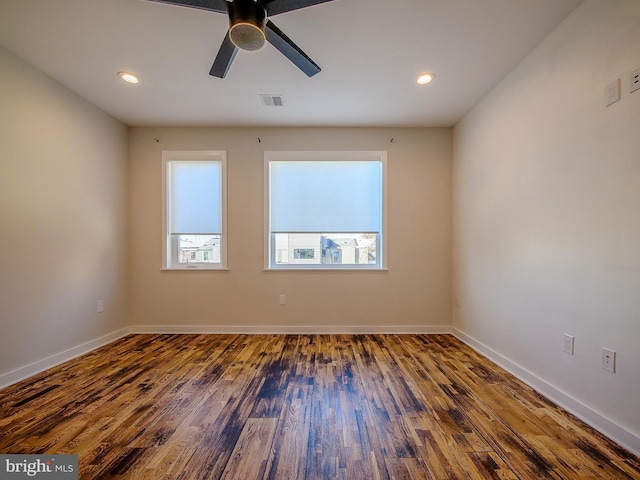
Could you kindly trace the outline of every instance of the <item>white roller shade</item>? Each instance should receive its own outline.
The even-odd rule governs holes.
[[[382,161],[270,161],[269,166],[270,217],[271,233],[315,232],[336,233],[380,233],[382,226]]]
[[[169,196],[170,228],[169,234],[222,234],[222,164],[218,161],[171,161],[169,171],[170,194]]]

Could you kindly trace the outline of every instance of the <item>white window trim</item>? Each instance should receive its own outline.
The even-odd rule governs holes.
[[[162,151],[162,259],[161,270],[168,271],[228,271],[227,254],[227,151]],[[167,193],[167,178],[168,164],[172,161],[220,161],[222,166],[222,229],[220,251],[221,260],[219,264],[203,263],[180,265],[176,263],[169,265],[169,254],[172,248],[168,228],[168,219],[169,199]]]
[[[388,271],[387,256],[387,151],[264,151],[264,254],[264,271],[302,270],[313,271]],[[310,267],[306,264],[292,265],[271,265],[271,248],[269,170],[270,161],[371,161],[373,160],[382,162],[382,225],[378,245],[379,264],[375,265],[322,265]],[[321,233],[332,233],[330,232],[317,232]]]

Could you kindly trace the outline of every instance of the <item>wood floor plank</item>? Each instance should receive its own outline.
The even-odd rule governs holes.
[[[0,391],[0,453],[78,453],[81,479],[141,479],[164,480],[209,479],[327,480],[452,479],[640,479],[640,460],[449,335],[132,335]]]
[[[229,461],[226,465],[222,475],[223,479],[233,480],[242,478],[251,479],[263,478],[268,466],[271,462],[273,437],[276,429],[277,419],[271,418],[249,418],[246,423],[232,453]]]

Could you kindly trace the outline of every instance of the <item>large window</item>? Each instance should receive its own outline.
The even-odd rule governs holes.
[[[380,269],[384,267],[384,231],[386,152],[265,152],[266,202],[266,222],[267,237],[265,257],[267,269],[299,268],[366,269]]]
[[[164,200],[164,210],[163,269],[226,269],[226,151],[164,151],[163,156]]]

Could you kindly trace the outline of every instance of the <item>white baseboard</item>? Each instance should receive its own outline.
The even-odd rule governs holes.
[[[505,357],[494,350],[454,327],[450,330],[457,338],[478,352],[503,368],[546,397],[634,454],[640,457],[640,437],[597,412],[570,395],[560,390],[536,375]]]
[[[241,326],[237,325],[229,326],[201,325],[136,325],[131,327],[131,333],[170,334],[451,334],[451,326],[381,326],[377,327],[367,326],[315,326],[311,325],[271,326]]]
[[[0,388],[6,387],[53,367],[110,343],[131,333],[130,328],[127,327],[74,347],[37,361],[18,368],[6,373],[0,374]]]

